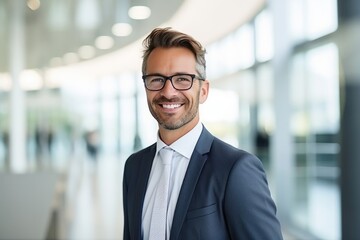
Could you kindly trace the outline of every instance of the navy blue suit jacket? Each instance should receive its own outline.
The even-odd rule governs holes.
[[[170,236],[170,240],[187,240],[200,239],[205,240],[246,239],[273,240],[282,239],[280,224],[276,217],[276,207],[271,197],[264,171],[260,160],[253,155],[238,149],[218,139],[208,132],[204,127],[191,158],[180,192],[174,215]],[[131,155],[126,162],[125,166],[123,184],[124,224],[124,240],[142,240],[141,228],[143,204],[150,172],[156,149],[156,143],[144,149]]]

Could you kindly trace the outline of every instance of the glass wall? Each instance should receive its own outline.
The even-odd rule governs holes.
[[[338,53],[337,47],[331,39],[331,35],[337,28],[336,1],[332,0],[313,1],[297,0],[289,3],[291,40],[293,46],[292,53],[289,60],[291,68],[289,72],[290,90],[291,118],[290,127],[295,151],[294,162],[294,194],[289,215],[291,223],[283,223],[291,229],[295,229],[296,234],[301,233],[322,239],[339,239],[341,235],[340,228],[340,193],[338,184],[339,176],[339,165],[338,161],[340,148],[338,136],[339,130],[339,86]],[[207,47],[208,51],[208,77],[211,81],[212,91],[224,93],[223,97],[217,96],[217,104],[213,102],[207,104],[213,106],[214,112],[219,111],[217,105],[227,106],[233,112],[235,128],[225,134],[218,134],[226,141],[234,143],[239,147],[256,153],[263,162],[271,181],[271,161],[269,152],[276,119],[273,105],[274,99],[274,73],[271,62],[274,56],[272,27],[272,12],[268,9],[264,9],[252,21],[225,37]],[[223,113],[224,119],[214,119],[207,110],[202,116],[205,121],[216,134],[219,126],[232,126],[228,121],[233,118]],[[321,11],[322,19],[318,18]]]
[[[339,172],[338,164],[339,150],[339,141],[338,137],[339,127],[339,105],[338,54],[336,45],[330,43],[295,55],[293,59],[292,86],[291,92],[293,106],[292,129],[294,137],[296,160],[296,193],[294,205],[296,210],[293,215],[294,222],[324,239],[338,239],[340,235],[340,198],[338,186]]]

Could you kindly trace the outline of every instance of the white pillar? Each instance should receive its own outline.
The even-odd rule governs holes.
[[[12,80],[12,86],[10,102],[10,166],[10,170],[14,172],[22,172],[26,170],[26,130],[24,93],[20,86],[20,76],[24,66],[24,12],[26,3],[25,0],[11,0],[11,12],[10,16],[11,20],[9,44],[10,48],[10,72]]]
[[[290,60],[292,44],[290,33],[289,24],[286,20],[289,19],[288,12],[288,1],[278,0],[270,0],[270,8],[273,14],[274,32],[274,57],[273,61],[274,77],[274,108],[276,120],[275,130],[272,135],[270,148],[271,160],[270,162],[273,175],[272,177],[275,189],[275,195],[278,208],[278,216],[283,225],[291,223],[291,213],[294,196],[294,149],[290,123],[291,115],[290,86]]]

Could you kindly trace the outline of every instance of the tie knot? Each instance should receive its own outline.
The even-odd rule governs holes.
[[[174,151],[170,148],[168,147],[164,147],[166,148],[162,148],[159,153],[160,153],[160,157],[162,161],[163,164],[168,165],[166,164],[171,164],[171,162],[173,154]]]

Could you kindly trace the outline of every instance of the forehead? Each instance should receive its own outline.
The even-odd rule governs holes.
[[[194,73],[196,66],[196,62],[194,54],[190,50],[186,48],[180,47],[173,47],[169,48],[156,48],[151,52],[147,61],[147,73],[153,73],[172,74],[178,72],[183,72]]]

